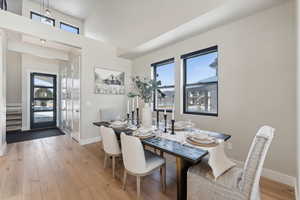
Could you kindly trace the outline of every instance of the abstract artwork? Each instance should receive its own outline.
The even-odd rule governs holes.
[[[125,73],[123,72],[116,71],[112,70],[99,68],[95,68],[95,93],[98,94],[105,94],[120,95],[124,95],[125,93]]]

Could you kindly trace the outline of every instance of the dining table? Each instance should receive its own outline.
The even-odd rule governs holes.
[[[162,137],[150,137],[141,139],[142,144],[145,146],[151,147],[155,149],[160,151],[160,155],[162,156],[166,153],[173,155],[176,159],[176,169],[177,191],[177,200],[186,200],[187,196],[187,171],[190,166],[200,163],[203,158],[208,155],[208,151],[203,149],[194,147],[190,145],[186,145],[179,142]],[[103,121],[99,122],[95,122],[92,124],[98,127],[104,126],[113,128],[114,132],[119,140],[122,132],[128,135],[132,135],[136,131],[128,127],[121,128],[117,128],[111,127],[111,122]],[[217,139],[225,141],[230,140],[231,136],[223,133],[209,132],[209,135]]]

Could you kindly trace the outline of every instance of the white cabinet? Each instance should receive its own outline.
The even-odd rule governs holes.
[[[62,62],[60,66],[60,78],[61,82],[60,92],[60,96],[61,102],[60,100],[61,107],[60,126],[62,130],[70,134],[76,141],[80,142],[80,69],[81,57],[78,55],[70,54],[70,58],[69,62]]]

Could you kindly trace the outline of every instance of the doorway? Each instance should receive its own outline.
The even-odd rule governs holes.
[[[57,121],[57,79],[56,75],[40,73],[31,73],[30,78],[31,76],[30,99],[30,127],[31,129],[56,127]]]

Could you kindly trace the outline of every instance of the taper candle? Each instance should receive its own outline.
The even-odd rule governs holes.
[[[135,111],[134,98],[132,98],[132,111],[134,112]]]
[[[172,113],[172,120],[175,120],[175,106],[173,104]]]
[[[128,99],[127,106],[127,112],[129,115],[130,111],[130,101]]]

